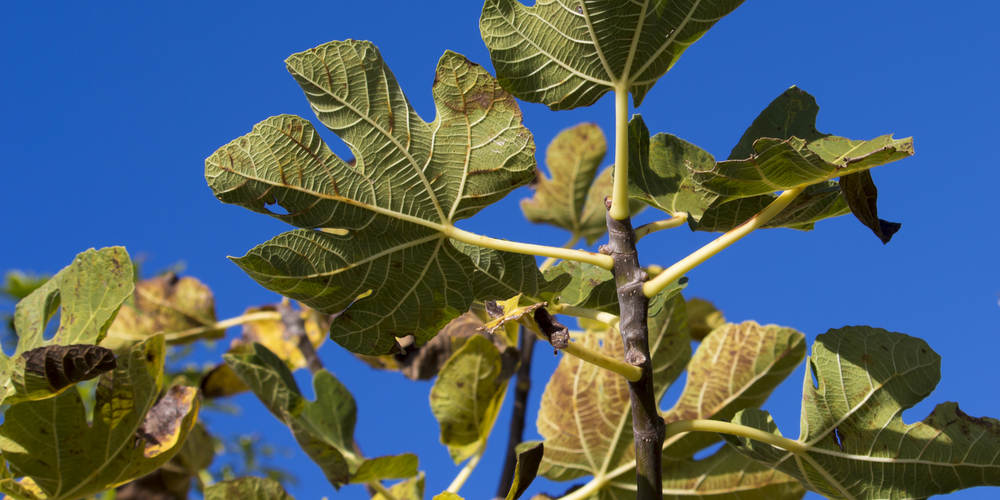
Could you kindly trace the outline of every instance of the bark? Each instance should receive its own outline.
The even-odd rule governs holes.
[[[510,424],[506,460],[499,484],[496,497],[505,498],[513,483],[517,459],[516,446],[522,442],[526,416],[526,411],[531,383],[530,372],[535,340],[535,335],[522,326],[520,330],[521,359],[519,368],[516,377],[514,406]]]
[[[637,500],[662,500],[661,450],[664,437],[665,425],[658,413],[653,384],[647,320],[648,299],[643,292],[643,284],[649,277],[639,266],[637,251],[635,246],[636,238],[630,219],[614,220],[609,213],[606,218],[609,231],[609,243],[601,247],[601,252],[613,257],[614,261],[612,272],[615,277],[620,308],[620,329],[624,346],[624,361],[642,369],[642,378],[637,382],[629,382],[637,471]]]

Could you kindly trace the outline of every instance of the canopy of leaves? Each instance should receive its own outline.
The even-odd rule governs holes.
[[[14,477],[25,477],[44,494],[40,497],[51,500],[82,498],[125,483],[154,471],[173,457],[181,448],[189,432],[195,424],[199,408],[197,389],[175,385],[158,401],[164,361],[165,345],[162,336],[156,336],[135,346],[118,360],[118,368],[102,375],[97,390],[92,426],[88,422],[85,407],[75,386],[52,398],[15,404],[6,411],[4,424],[0,428],[0,447]],[[23,494],[23,487],[12,478],[0,479],[0,491],[14,495]]]
[[[221,338],[225,332],[220,329],[209,329],[198,335],[175,335],[188,330],[213,325],[216,321],[214,296],[208,287],[194,277],[179,277],[173,272],[142,281],[135,285],[135,293],[123,304],[102,345],[118,352],[126,350],[136,342],[162,332],[168,341],[192,342],[201,338]]]
[[[650,343],[657,401],[686,367],[689,371],[688,382],[677,404],[663,415],[668,422],[683,418],[725,418],[748,405],[764,400],[770,392],[804,357],[803,335],[793,330],[772,326],[761,327],[751,322],[720,327],[707,336],[692,359],[685,299],[678,294],[666,301],[649,319]],[[539,433],[545,438],[546,450],[538,473],[560,482],[591,474],[602,498],[634,498],[635,464],[628,385],[623,377],[565,355],[543,394],[538,421]],[[695,462],[690,456],[720,439],[711,435],[686,435],[664,443],[664,488],[668,495],[713,498],[759,498],[747,495],[759,487],[763,498],[799,498],[803,491],[793,479],[723,451],[709,459]],[[610,329],[605,332],[588,332],[579,342],[619,359],[624,355],[620,335]]]
[[[293,116],[275,116],[255,126],[252,132],[223,147],[206,160],[206,178],[219,200],[273,216],[303,229],[284,233],[233,261],[263,286],[330,315],[347,309],[332,322],[331,338],[356,354],[382,355],[397,349],[395,338],[413,334],[418,344],[425,342],[476,301],[508,296],[519,291],[536,297],[546,285],[532,258],[468,245],[448,238],[453,222],[470,216],[534,178],[534,144],[515,101],[483,68],[450,51],[440,59],[432,89],[439,116],[429,124],[416,115],[375,47],[367,41],[332,42],[292,56],[286,62],[321,121],[349,145],[357,160],[353,166],[333,154],[306,120]],[[286,213],[274,213],[267,207],[277,203]],[[355,300],[370,290],[372,295]]]
[[[355,402],[349,391],[329,371],[321,370],[312,377],[316,401],[308,401],[302,395],[286,363],[261,344],[253,344],[253,352],[245,354],[228,354],[224,356],[227,363],[275,416],[289,427],[299,444],[310,458],[320,466],[329,481],[337,488],[349,482],[365,482],[373,480],[408,478],[417,474],[417,456],[406,454],[367,459],[356,454],[353,448],[353,434],[357,416]]]
[[[521,200],[521,208],[526,218],[533,223],[546,223],[571,231],[571,242],[584,238],[589,246],[607,232],[605,197],[611,196],[613,181],[610,166],[598,173],[598,169],[607,151],[607,146],[604,134],[596,124],[583,123],[559,133],[546,150],[546,165],[552,179],[547,177],[539,170],[535,181],[529,185],[536,190],[533,198]],[[637,214],[645,205],[633,199],[630,203],[630,213]]]
[[[45,372],[25,373],[26,361],[23,354],[34,349],[56,346],[95,345],[104,338],[122,303],[134,291],[132,264],[124,248],[112,247],[99,250],[89,250],[78,255],[73,262],[23,299],[16,306],[14,322],[19,342],[12,358],[0,351],[0,403],[18,391],[22,392],[8,402],[54,396],[80,380],[93,366],[83,366],[63,371],[63,375],[76,374],[81,378],[65,379],[58,383]],[[60,325],[50,341],[42,338],[47,324],[60,311]],[[65,350],[60,353],[67,357],[66,363],[75,364],[79,350]],[[31,384],[30,393],[25,393],[24,383],[40,377],[44,380],[39,384]],[[89,358],[96,363],[104,356]],[[55,350],[41,356],[50,357]]]
[[[645,95],[660,77],[670,69],[685,50],[702,36],[720,19],[742,4],[743,0],[646,0],[627,2],[607,0],[540,0],[529,8],[516,0],[486,0],[480,22],[482,38],[490,50],[497,77],[506,90],[527,101],[542,103],[556,110],[592,105],[605,93],[620,85],[632,92],[635,107],[640,106]]]
[[[1000,421],[989,418],[973,418],[962,412],[956,403],[942,403],[923,421],[908,425],[903,423],[901,414],[932,392],[940,378],[940,358],[924,341],[902,334],[869,327],[847,327],[830,331],[817,337],[804,381],[801,432],[798,441],[805,451],[792,453],[768,444],[740,437],[729,438],[740,452],[797,478],[808,488],[830,498],[857,500],[876,499],[896,500],[928,497],[970,487],[1000,484]],[[768,412],[749,408],[737,414],[732,422],[781,436]]]

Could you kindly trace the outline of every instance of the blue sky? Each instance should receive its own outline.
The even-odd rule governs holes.
[[[997,258],[999,198],[989,190],[1000,183],[993,151],[1000,113],[997,20],[1000,3],[988,0],[962,2],[961,9],[932,1],[849,0],[820,2],[752,0],[715,26],[651,91],[639,110],[652,132],[670,132],[724,158],[759,111],[793,83],[816,96],[821,108],[818,130],[861,140],[887,133],[915,137],[916,157],[875,170],[881,218],[904,223],[902,229],[886,247],[850,215],[818,224],[816,232],[759,231],[691,273],[688,294],[713,300],[732,322],[748,319],[794,327],[811,339],[830,328],[863,323],[924,338],[942,357],[942,380],[928,400],[903,415],[908,423],[924,418],[937,402],[958,401],[969,415],[1000,417],[996,356],[1000,349],[1000,263]],[[219,319],[239,315],[245,307],[278,300],[226,260],[289,228],[276,220],[217,202],[204,182],[204,158],[270,115],[290,113],[313,119],[308,103],[282,63],[286,56],[337,38],[373,40],[419,114],[429,122],[435,115],[429,92],[437,59],[449,48],[493,70],[478,31],[479,1],[428,2],[172,2],[168,4],[92,2],[5,2],[0,8],[0,165],[11,215],[5,222],[0,267],[55,272],[85,248],[125,245],[133,256],[144,253],[149,271],[181,262],[216,292]],[[410,382],[393,373],[376,373],[330,342],[319,351],[326,365],[353,391],[360,408],[357,438],[369,455],[419,451],[429,498],[446,488],[459,468],[450,463],[426,399],[431,384]],[[517,202],[531,193],[522,188],[462,225],[466,229],[514,240],[561,245],[567,236],[549,228],[509,222],[521,218]],[[521,106],[542,160],[545,146],[560,130],[587,120],[613,132],[613,102],[609,96],[591,108],[555,113],[537,104]],[[207,416],[213,431],[225,433],[255,431],[295,449],[290,433],[250,396],[236,399],[246,409],[241,417]],[[642,263],[668,265],[712,238],[677,228],[642,240]],[[468,498],[489,498],[496,489],[510,408],[502,413],[486,456],[462,492]],[[294,457],[279,464],[296,472],[302,483],[290,491],[299,498],[365,498],[364,489],[354,486],[335,492],[297,447]],[[785,435],[796,435],[802,372],[801,366],[766,404]],[[534,408],[557,359],[540,348],[534,370]],[[993,498],[997,491],[974,489],[952,495],[957,499]],[[529,492],[560,493],[568,486],[540,481]],[[325,138],[337,154],[350,155],[332,132]],[[527,437],[537,437],[530,413]],[[638,220],[653,220],[651,209]]]

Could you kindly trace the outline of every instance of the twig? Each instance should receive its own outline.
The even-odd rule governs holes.
[[[685,213],[679,213],[672,218],[653,222],[646,224],[635,229],[636,239],[637,241],[651,233],[667,229],[678,227],[682,225],[687,221],[688,215]]]
[[[535,339],[534,333],[527,331],[523,325],[519,329],[521,351],[520,356],[520,364],[516,377],[514,406],[510,423],[507,451],[504,468],[500,480],[496,496],[502,498],[506,496],[513,482],[517,459],[516,447],[522,442],[526,415],[526,411],[531,384],[531,368]]]

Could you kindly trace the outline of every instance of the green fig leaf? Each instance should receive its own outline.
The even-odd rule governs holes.
[[[505,396],[508,378],[503,377],[501,353],[491,341],[480,335],[469,338],[449,359],[442,368],[430,392],[431,408],[441,427],[441,442],[448,447],[454,461],[458,463],[470,457],[491,432]]]
[[[751,320],[738,324],[727,324],[714,330],[702,341],[687,367],[688,375],[684,389],[674,406],[663,415],[666,424],[681,420],[703,419],[730,420],[737,411],[750,407],[760,406],[770,394],[805,358],[805,335],[792,329],[773,325],[761,326]],[[663,456],[666,461],[680,461],[690,458],[697,452],[719,441],[719,436],[713,433],[695,432],[672,437],[665,441]]]
[[[534,144],[515,101],[483,68],[452,52],[446,52],[439,63],[432,89],[439,117],[427,124],[416,115],[375,47],[367,41],[332,42],[290,57],[286,62],[321,121],[349,145],[357,160],[352,166],[334,155],[306,120],[292,116],[276,116],[256,125],[251,133],[223,147],[206,160],[206,178],[219,200],[273,216],[303,229],[287,232],[233,260],[260,284],[326,314],[345,312],[333,320],[329,336],[337,343],[357,354],[382,355],[397,350],[395,338],[413,334],[418,344],[426,342],[453,319],[468,310],[473,300],[489,300],[519,292],[536,297],[547,287],[531,256],[512,254],[461,243],[449,236],[470,236],[454,227],[453,222],[469,217],[534,178]],[[266,206],[278,203],[286,213],[274,213]]]
[[[686,304],[690,331],[692,340],[701,341],[710,333],[715,329],[726,324],[725,318],[722,312],[715,307],[711,302],[700,298],[692,298],[687,300]]]
[[[628,383],[623,377],[573,357],[564,355],[543,394],[538,419],[538,431],[545,439],[545,452],[538,473],[549,479],[564,481],[587,475],[611,479],[613,470],[622,475],[634,474],[635,459]],[[680,374],[690,358],[691,351],[684,300],[678,293],[661,305],[657,313],[651,313],[648,319],[650,352],[657,400],[661,398],[669,386]],[[586,335],[575,341],[619,360],[625,357],[621,336],[611,328],[602,333]]]
[[[698,220],[718,195],[699,189],[690,172],[714,168],[716,161],[711,154],[696,146],[672,135],[661,133],[651,137],[641,115],[636,114],[629,122],[629,197],[638,199],[673,216],[687,213],[691,219]]]
[[[47,375],[38,373],[25,373],[27,360],[22,357],[29,351],[45,347],[79,345],[75,350],[58,350],[62,357],[58,360],[50,358],[58,351],[36,351],[49,367],[64,363],[74,363],[81,348],[88,351],[93,361],[98,362],[104,355],[95,350],[87,350],[85,346],[98,344],[104,338],[122,303],[133,293],[133,266],[124,248],[111,247],[99,250],[92,249],[77,255],[73,262],[31,293],[16,306],[14,323],[18,338],[17,349],[11,358],[0,351],[0,403],[22,390],[11,402],[40,399],[58,395],[77,381],[62,377],[51,378]],[[50,319],[61,309],[60,326],[50,341],[43,340],[43,334]],[[85,370],[70,370],[82,376]]]
[[[560,293],[557,298],[557,304],[575,306],[607,312],[619,315],[619,306],[615,282],[611,272],[593,265],[565,260],[545,271],[546,279],[555,280],[562,276],[567,275],[571,277],[571,281]]]
[[[118,359],[118,367],[102,375],[98,384],[92,426],[88,421],[80,393],[75,387],[48,399],[24,402],[10,407],[0,428],[0,450],[16,475],[28,478],[49,500],[78,499],[107,490],[151,473],[172,458],[180,449],[196,421],[200,404],[197,389],[175,385],[158,401],[165,357],[165,344],[162,336],[155,336],[135,346]],[[1,479],[0,491],[14,496],[22,485],[16,486],[13,479]]]
[[[486,0],[480,21],[482,37],[490,51],[498,79],[505,89],[523,100],[545,104],[554,110],[569,109],[595,104],[602,95],[620,85],[629,88],[636,108],[658,79],[670,69],[685,50],[704,35],[715,23],[738,7],[744,0],[677,1],[647,0],[620,3],[607,0],[576,0],[570,1],[540,0],[529,8],[515,0]]]
[[[408,454],[369,460],[357,455],[353,448],[353,434],[357,416],[355,402],[349,391],[329,371],[321,370],[312,377],[316,401],[308,401],[302,395],[286,363],[263,345],[254,343],[250,354],[224,354],[225,361],[273,414],[290,428],[296,440],[310,458],[320,466],[328,480],[337,488],[361,476],[367,481],[372,480],[406,478],[417,474],[416,456]]]
[[[803,385],[803,403],[799,451],[793,453],[769,444],[740,437],[726,438],[739,452],[799,479],[805,487],[829,498],[857,500],[925,498],[971,487],[1000,485],[1000,465],[996,462],[1000,447],[1000,421],[990,418],[973,418],[961,411],[956,403],[941,403],[924,421],[904,425],[901,415],[932,392],[940,378],[940,358],[924,341],[902,334],[864,326],[830,330],[816,338]],[[732,422],[781,436],[768,412],[748,408],[735,416]]]
[[[389,491],[395,500],[423,500],[425,488],[425,480],[424,473],[420,472],[416,476],[396,484],[389,488]],[[391,500],[380,493],[375,494],[377,495],[372,496],[372,500]]]
[[[206,488],[204,492],[204,500],[295,500],[284,489],[279,482],[269,478],[251,477],[243,477],[235,480],[220,482]]]
[[[797,480],[781,472],[773,470],[741,455],[727,446],[704,460],[687,460],[680,462],[665,462],[663,469],[663,498],[673,500],[689,499],[706,500],[800,500],[805,494],[805,490]],[[636,489],[635,474],[621,476],[610,483],[602,499],[634,498]]]

